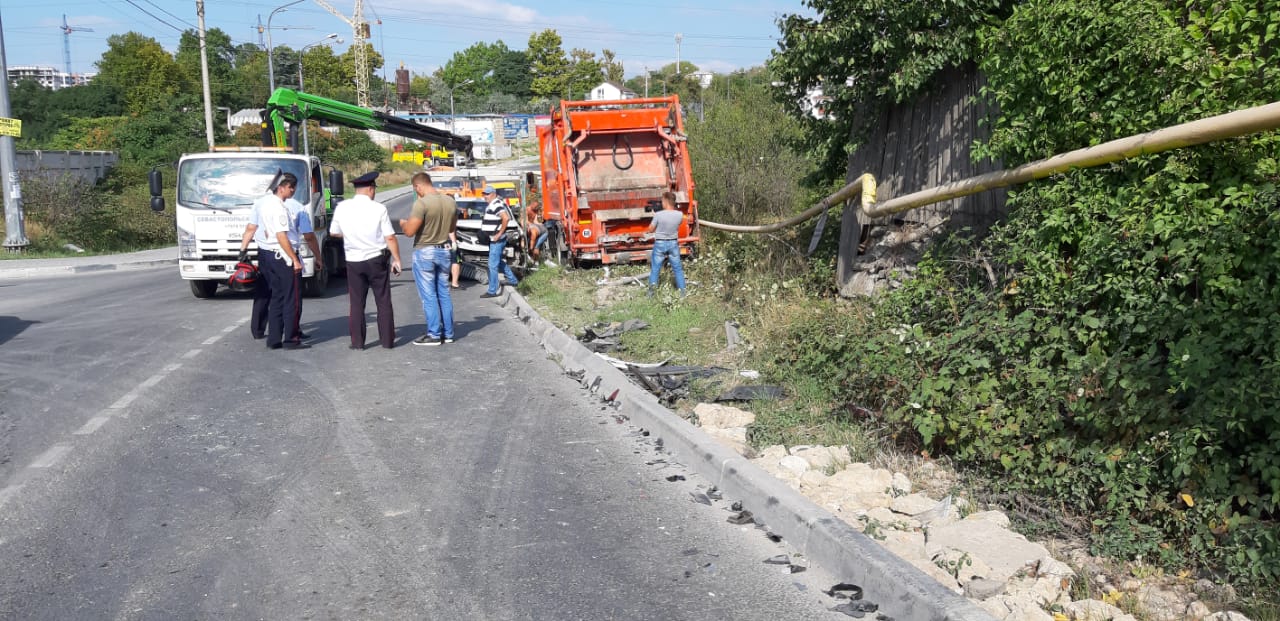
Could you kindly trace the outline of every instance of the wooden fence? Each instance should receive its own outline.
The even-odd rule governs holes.
[[[879,114],[861,145],[850,157],[848,181],[870,172],[877,181],[877,201],[1000,169],[1000,162],[974,161],[970,151],[975,141],[985,141],[991,133],[987,120],[995,112],[979,97],[984,78],[972,65],[942,71],[919,98]],[[939,232],[967,227],[982,232],[1005,214],[1006,190],[994,190],[901,213],[893,217],[860,222],[856,209],[846,207],[842,221],[838,275],[842,295],[863,295],[892,280],[895,272],[909,271],[926,239]]]

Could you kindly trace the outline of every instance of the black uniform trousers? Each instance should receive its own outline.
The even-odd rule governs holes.
[[[259,249],[259,265],[261,273],[265,276],[270,290],[270,295],[268,303],[266,339],[268,347],[274,348],[285,342],[295,342],[299,340],[297,332],[297,320],[300,297],[299,280],[294,272],[293,267],[287,264],[284,258],[277,258],[274,251]]]
[[[377,311],[377,322],[380,342],[383,348],[392,348],[395,340],[394,316],[390,292],[389,253],[385,253],[368,260],[356,262],[347,262],[347,281],[349,300],[349,329],[352,347],[364,348],[366,336],[365,310],[367,294],[372,289]]]
[[[256,339],[264,338],[267,332],[268,324],[268,316],[271,294],[271,288],[264,272],[254,287],[254,293],[250,325],[251,336]],[[299,296],[294,318],[295,334],[300,334],[300,316],[302,312],[301,296]],[[301,272],[293,272],[297,287],[301,292]],[[258,263],[261,269],[261,258]]]

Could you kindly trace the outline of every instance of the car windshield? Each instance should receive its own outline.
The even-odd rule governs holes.
[[[517,190],[509,188],[497,188],[497,193],[500,197],[507,198],[519,198],[519,194]]]
[[[310,190],[307,181],[305,160],[289,158],[254,158],[213,157],[187,159],[178,170],[178,203],[186,206],[228,208],[248,206],[268,191],[268,186],[279,171],[292,173],[299,179],[298,188],[293,198],[304,205],[310,202]]]
[[[481,219],[487,204],[484,200],[457,200],[456,202],[458,207],[461,211],[460,218],[467,219]]]
[[[442,180],[433,182],[434,187],[441,190],[460,190],[462,185],[460,181],[452,180]]]

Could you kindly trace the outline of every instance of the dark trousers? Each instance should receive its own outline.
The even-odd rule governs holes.
[[[300,299],[299,281],[292,266],[287,265],[283,258],[277,258],[273,251],[259,250],[259,268],[266,279],[270,290],[267,315],[266,341],[269,347],[274,347],[286,341],[297,341],[297,322]]]
[[[251,334],[255,339],[264,337],[267,333],[269,308],[271,295],[271,288],[264,274],[255,285],[250,325]],[[302,301],[299,295],[293,323],[295,334],[301,334],[300,319],[302,311]],[[299,292],[301,291],[301,272],[293,272],[296,286]],[[259,261],[261,269],[261,258]]]
[[[360,348],[364,347],[366,336],[365,308],[368,291],[372,290],[377,310],[377,322],[380,342],[383,348],[392,348],[395,340],[394,316],[390,293],[389,257],[383,255],[361,262],[347,262],[347,282],[349,298],[349,329],[352,345]]]

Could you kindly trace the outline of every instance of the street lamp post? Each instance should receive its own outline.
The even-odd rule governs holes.
[[[273,59],[273,47],[271,39],[271,21],[275,14],[282,11],[293,5],[298,4],[306,0],[295,0],[275,8],[269,15],[266,28],[267,30],[267,43],[268,65],[269,81],[270,91],[273,93],[275,89]]]
[[[327,44],[330,40],[336,39],[336,43],[341,44],[343,39],[338,39],[336,33],[331,33],[319,41],[302,47],[299,51],[298,74],[298,88],[300,92],[305,91],[303,79],[303,57],[307,49],[321,45]],[[307,121],[304,117],[302,120],[302,132],[304,147],[304,155],[309,155],[309,141],[308,134]]]
[[[450,134],[456,134],[456,118],[454,112],[454,99],[453,94],[455,89],[474,83],[477,78],[469,78],[453,86],[449,89],[450,105]],[[480,76],[480,79],[488,78],[494,72],[491,70]],[[454,154],[455,166],[457,163],[457,154],[455,150]]]

